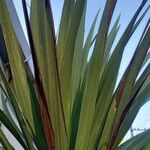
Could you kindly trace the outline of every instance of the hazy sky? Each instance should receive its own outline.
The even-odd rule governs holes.
[[[114,15],[112,22],[114,22],[114,21],[119,14],[121,13],[121,17],[120,21],[121,27],[118,35],[118,39],[121,36],[122,32],[125,28],[136,10],[139,5],[142,1],[143,0],[118,0],[118,1]],[[125,68],[129,62],[134,51],[142,31],[146,22],[150,16],[148,14],[150,14],[150,10],[149,12],[142,22],[137,31],[131,39],[127,46],[126,46],[122,61],[121,68],[119,74],[119,76],[121,76]],[[87,14],[86,27],[87,25],[86,31],[88,31],[92,21],[99,8],[101,8],[101,10],[100,12],[102,12],[106,0],[88,0]],[[149,106],[150,108],[150,103],[149,103],[142,108],[135,121],[133,125],[133,127],[138,127],[142,128],[146,127],[150,127],[150,111]],[[54,18],[56,31],[58,28],[63,4],[63,0],[51,0]],[[15,5],[17,9],[18,14],[24,31],[25,31],[25,24],[24,24],[22,8],[21,4],[21,0],[13,0]],[[26,0],[29,5],[30,5],[30,0]],[[150,5],[150,1],[148,0],[148,2]],[[147,7],[148,5],[148,4],[146,5]],[[101,17],[101,13],[100,14]]]

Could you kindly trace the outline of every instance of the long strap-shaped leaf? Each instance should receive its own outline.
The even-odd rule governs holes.
[[[4,83],[5,87],[10,98],[12,103],[12,105],[16,114],[16,116],[18,120],[20,126],[26,141],[28,147],[32,150],[34,150],[32,143],[32,140],[28,129],[25,122],[23,117],[22,114],[22,113],[19,106],[18,105],[17,100],[12,91],[3,72],[0,66],[0,74]]]
[[[129,91],[132,91],[133,85],[135,81],[140,70],[140,68],[147,52],[149,47],[150,41],[149,37],[150,32],[150,28],[147,26],[146,26],[145,30],[142,37],[141,36],[141,41],[138,43],[140,43],[137,48],[133,57],[130,64],[129,65],[123,77],[123,80],[121,82],[121,86],[117,95],[116,99],[120,104],[119,103],[119,108],[117,112],[116,121],[116,122],[118,125],[115,130],[113,134],[113,136],[116,136],[117,134],[117,130],[119,130],[119,126],[120,126],[123,119],[125,115],[123,114],[125,113],[129,110],[133,103],[134,99],[130,100],[130,96],[131,96]],[[117,118],[121,117],[120,118],[120,119]],[[114,140],[114,137],[113,138]]]
[[[88,55],[93,42],[93,38],[92,40],[93,36],[96,23],[99,13],[100,10],[99,10],[96,15],[90,28],[90,30],[87,36],[83,50],[83,52],[82,56],[83,54],[82,59],[82,71],[81,69],[82,73],[82,80],[85,74],[85,72],[88,62]]]
[[[142,93],[138,95],[135,99],[134,106],[131,107],[126,116],[126,117],[122,123],[121,127],[120,128],[118,136],[116,141],[119,143],[119,141],[120,143],[122,138],[123,140],[123,138],[131,126],[140,109],[140,107],[142,107],[148,99],[150,96],[149,90],[150,88],[150,84],[146,86]]]
[[[149,51],[146,56],[143,62],[142,67],[145,65],[150,58],[150,51]]]
[[[30,94],[32,94],[29,89],[27,76],[26,75],[26,71],[24,65],[24,61],[21,52],[21,50],[16,37],[15,34],[14,30],[13,30],[9,15],[8,13],[6,4],[4,0],[3,0],[1,1],[0,2],[0,6],[3,13],[0,13],[0,20],[2,27],[3,32],[5,36],[5,40],[8,52],[8,54],[11,66],[13,76],[13,80],[14,88],[16,94],[19,101],[18,101],[21,106],[24,116],[30,123],[30,127],[31,126],[33,131],[35,132],[35,126],[33,116],[31,100]],[[29,147],[30,146],[32,150],[32,146],[32,139],[30,142],[29,138],[30,139],[28,136]],[[11,41],[13,38],[13,42]],[[16,62],[16,58],[17,56],[17,60]],[[19,87],[20,85],[21,87],[21,88]],[[28,110],[27,108],[28,106]],[[6,19],[3,19],[4,18]],[[20,114],[21,116],[21,113]]]
[[[109,109],[112,98],[112,96],[114,89],[115,84],[117,77],[117,71],[118,73],[117,66],[114,60],[114,63],[113,70],[111,70],[111,74],[109,75],[107,71],[107,76],[108,80],[105,78],[106,74],[103,74],[101,79],[100,82],[102,82],[103,88],[102,87],[99,86],[100,89],[97,90],[100,90],[102,88],[102,90],[103,91],[98,91],[97,102],[95,109],[95,113],[94,114],[92,127],[91,131],[91,135],[89,145],[89,149],[95,148],[94,147],[95,144],[96,138],[98,142],[98,134],[100,138],[101,136],[101,134],[100,134],[103,130],[103,121],[105,117],[106,119],[107,110],[108,109]],[[113,37],[115,38],[116,33],[114,32],[118,30],[117,29],[119,18],[118,18],[113,27],[108,37],[107,47],[105,48],[111,48],[111,46],[113,43]],[[107,62],[110,54],[109,49],[107,49],[104,56],[104,61],[103,68],[106,64],[104,63]],[[110,45],[109,47],[108,44]],[[110,43],[108,43],[109,41]],[[104,113],[105,111],[106,113]],[[119,67],[118,68],[119,70]]]
[[[132,95],[135,94],[137,94],[139,90],[140,87],[134,89],[137,91],[135,92],[131,90]],[[126,92],[129,93],[130,93],[129,87],[127,90],[126,88]],[[143,52],[144,49],[141,49],[141,52]],[[133,81],[131,79],[133,78],[129,78],[130,81]],[[115,145],[119,144],[116,139],[117,144]],[[134,64],[137,63],[136,61]],[[146,47],[145,51],[147,49]],[[142,53],[142,54],[143,54],[144,53]],[[138,56],[139,56],[139,55],[138,54]],[[132,68],[132,70],[133,70],[133,69]],[[138,73],[137,72],[137,74],[138,74]],[[136,76],[137,76],[137,75],[136,74]],[[141,82],[141,84],[142,84],[142,83]],[[140,86],[141,86],[141,85],[140,84]],[[134,96],[135,98],[135,95]],[[133,100],[133,99],[132,98],[132,100]],[[125,101],[124,102],[125,104]],[[128,106],[128,108],[129,108],[129,107]],[[123,110],[123,109],[122,108],[122,110]],[[132,119],[132,121],[133,121],[133,120]],[[110,127],[110,129],[111,129],[111,128]],[[122,138],[123,138],[123,137],[122,136]]]
[[[150,45],[150,38],[149,40],[150,34],[150,27],[146,27],[149,29],[145,29],[144,33],[143,31],[144,38],[142,35],[141,39],[143,39],[139,42],[140,44],[138,45],[133,57],[127,69],[123,78],[125,79],[126,83],[123,87],[122,93],[121,94],[123,93],[124,95],[119,95],[122,96],[122,97],[126,94],[123,90],[127,88],[128,86],[129,90],[128,88],[129,91],[132,90],[133,85],[136,79],[138,74],[140,71],[140,69],[145,57]],[[125,106],[130,103],[132,102],[127,99],[125,99],[124,103],[123,105],[121,101],[120,103],[119,110],[123,110],[124,106]],[[149,26],[149,22],[148,20],[148,24]],[[135,63],[136,62],[138,63]],[[129,95],[130,97],[130,94]]]
[[[22,48],[23,52],[25,56],[25,58],[28,58],[30,55],[30,49],[28,44],[23,30],[18,16],[17,12],[15,8],[14,3],[12,0],[7,0],[6,2],[8,10],[12,24],[13,27],[17,37],[19,43],[21,48]]]
[[[19,56],[21,55],[19,51],[20,50],[21,50],[15,35],[15,33],[12,27],[10,19],[5,2],[2,0],[0,5],[1,7],[2,12],[0,15],[0,21],[2,28],[3,33],[5,37],[5,42],[7,47],[7,51],[9,58],[10,63],[14,81],[13,83],[15,92],[18,98],[24,114],[28,121],[31,122],[31,125],[34,131],[33,119],[32,115],[32,111],[30,99],[30,95],[28,95],[28,91],[27,80],[25,76],[25,71],[23,67],[24,63],[23,60],[24,59]],[[13,38],[13,42],[11,41]],[[17,61],[15,61],[16,59],[17,57]],[[18,87],[21,86],[22,88]],[[23,100],[26,99],[26,101]],[[28,107],[28,109],[25,108]],[[8,31],[9,29],[9,33]],[[22,91],[23,89],[23,93]],[[6,19],[3,19],[4,18]]]
[[[108,0],[105,7],[102,18],[95,45],[93,53],[89,64],[86,81],[85,83],[85,87],[82,104],[80,116],[78,133],[77,135],[77,139],[75,149],[87,149],[88,144],[90,135],[90,131],[92,123],[92,120],[94,113],[96,99],[96,95],[97,91],[99,78],[101,73],[101,67],[103,60],[104,50],[105,52],[106,39],[108,32],[109,27],[112,15],[116,4],[116,0]]]
[[[35,92],[29,80],[28,74],[27,73],[26,68],[22,54],[22,50],[18,42],[16,35],[12,26],[11,22],[7,9],[6,2],[2,1],[1,2],[1,10],[4,12],[0,14],[0,20],[2,27],[3,33],[5,37],[5,42],[7,47],[7,51],[9,58],[11,70],[12,71],[13,81],[12,83],[14,87],[13,89],[16,96],[19,104],[22,110],[23,114],[29,125],[28,126],[33,133],[31,133],[33,137],[36,135],[36,139],[40,139],[38,143],[42,142],[46,144],[43,145],[46,146],[47,145],[44,136],[43,128],[40,119],[41,121],[41,116],[40,116],[38,100],[36,96]],[[43,136],[43,138],[40,137]],[[12,41],[13,38],[13,43]],[[41,134],[36,134],[39,133]],[[30,143],[32,142],[31,140]],[[16,60],[17,58],[17,62]]]
[[[73,107],[72,111],[71,122],[71,133],[69,147],[70,150],[75,149],[76,138],[78,129],[79,120],[80,114],[82,104],[83,92],[84,88],[85,84],[84,86],[85,81],[83,81],[83,84],[81,81],[80,83],[82,83],[82,85],[80,84],[80,85],[76,94]]]
[[[26,6],[26,4],[25,0],[22,0],[23,7],[25,18],[27,28],[28,38],[29,36],[29,41],[31,49],[31,51],[33,59],[35,75],[35,78],[37,86],[39,99],[41,111],[41,114],[43,121],[44,128],[49,149],[54,149],[55,147],[54,139],[54,135],[51,122],[50,116],[48,110],[47,102],[45,93],[44,88],[42,81],[42,78],[38,63],[36,52],[36,50],[34,44],[32,33],[29,20],[28,14]]]
[[[14,110],[12,106],[12,104],[11,100],[8,95],[6,90],[4,89],[4,85],[0,84],[0,88],[2,92],[1,97],[3,105],[3,111],[0,110],[1,114],[0,117],[1,115],[1,119],[0,119],[1,121],[5,126],[12,134],[18,141],[23,147],[25,149],[27,149],[27,146],[24,140],[23,139],[23,135],[20,129],[20,127],[17,120]]]
[[[55,142],[56,149],[66,149],[67,145],[67,138],[66,127],[64,119],[64,114],[62,106],[61,91],[59,75],[58,68],[58,62],[56,52],[56,46],[54,29],[54,25],[53,21],[51,8],[50,3],[49,1],[37,0],[33,0],[31,6],[31,21],[33,40],[34,47],[35,49],[33,57],[37,61],[33,63],[36,70],[38,66],[39,67],[40,75],[44,89],[45,94],[47,100],[46,101],[50,115],[53,116],[51,119],[56,141]],[[37,83],[40,89],[41,85],[37,79]],[[62,136],[59,135],[59,133],[62,133]],[[40,10],[42,10],[42,14],[41,12]]]
[[[22,138],[22,132],[21,132],[19,127],[17,126],[19,125],[17,119],[15,115],[14,109],[12,108],[11,101],[8,97],[7,95],[7,98],[5,97],[3,93],[2,93],[1,97],[3,109],[2,109],[4,113],[7,117],[11,123],[14,127],[15,129]],[[2,91],[4,91],[3,86],[0,84],[0,88],[3,89]]]
[[[104,67],[105,65],[108,61],[111,53],[111,49],[113,45],[115,40],[120,26],[117,24],[119,24],[120,16],[120,14],[117,19],[116,20],[116,21],[113,26],[109,34],[108,35],[107,39],[106,48],[104,55],[104,61],[103,59],[104,63],[103,61]]]
[[[23,147],[25,150],[27,150],[28,149],[25,143],[22,138],[19,134],[18,132],[13,125],[9,120],[5,114],[4,115],[3,111],[0,110],[0,120],[5,126],[12,134],[18,141]]]
[[[145,131],[145,132],[138,135],[134,137],[118,147],[117,150],[149,150],[144,148],[143,147],[149,144],[150,140],[150,130],[149,130]]]
[[[149,150],[150,148],[150,143],[148,141],[142,148],[142,150]]]
[[[71,92],[70,90],[72,103],[71,106],[71,111],[72,109],[72,108],[74,100],[77,90],[79,86],[81,75],[81,64],[83,52],[84,35],[85,29],[85,24],[86,10],[87,4],[85,4],[84,9],[81,20],[77,36],[76,38],[76,42],[74,50],[73,62],[72,67],[71,85]]]
[[[0,139],[1,143],[6,150],[14,150],[14,149],[10,143],[9,142],[2,130],[0,127]]]
[[[130,38],[132,34],[133,29],[132,29],[136,19],[141,9],[141,6],[137,11],[129,24],[121,38],[118,43],[109,61],[107,66],[106,67],[107,72],[108,70],[107,74],[109,74],[110,70],[112,70],[112,68],[114,68],[114,67],[110,67],[111,66],[114,64],[114,60],[115,61],[117,60],[118,61],[120,60],[121,61],[122,56],[124,48]],[[113,109],[113,110],[109,112],[113,112],[115,111],[114,107],[116,106],[112,106],[111,109]],[[110,123],[108,124],[112,124],[113,127],[113,121],[112,123],[108,122]],[[120,64],[119,63],[115,63],[116,64]],[[110,131],[111,133],[111,129],[110,127]],[[113,76],[109,77],[112,78],[112,77]],[[114,105],[114,103],[111,104]],[[115,65],[115,66],[116,69],[116,65]],[[108,117],[110,118],[109,115]],[[113,118],[112,115],[111,117]],[[106,136],[108,136],[107,134]],[[101,144],[103,144],[102,142]],[[105,75],[104,76],[105,78]]]
[[[65,53],[65,49],[67,42],[71,22],[72,15],[75,4],[75,0],[65,0],[64,2],[62,14],[60,24],[59,31],[57,48],[58,62],[60,68],[62,61],[63,58]]]
[[[139,40],[139,45],[138,45],[133,57],[127,69],[128,73],[126,71],[126,77],[125,81],[126,81],[124,86],[123,89],[122,93],[121,94],[123,95],[120,95],[122,99],[126,100],[122,102],[125,104],[121,104],[121,103],[119,104],[123,106],[119,106],[122,111],[122,108],[127,104],[125,103],[129,101],[128,100],[127,95],[129,98],[130,94],[126,95],[126,93],[124,91],[126,91],[126,92],[131,90],[134,83],[136,79],[138,74],[140,71],[141,66],[144,60],[150,45],[150,28],[149,26],[150,20],[149,20],[145,29],[143,33],[143,37],[142,35],[140,42]],[[121,102],[121,99],[120,100]]]
[[[118,143],[122,141],[120,140],[124,138],[122,137],[124,137],[126,133],[129,129],[139,110],[147,101],[150,95],[149,88],[150,90],[150,81],[149,83],[150,75],[150,63],[144,71],[140,78],[139,78],[137,82],[133,88],[133,93],[130,99],[134,99],[133,105],[131,107],[128,111],[127,113],[126,111],[126,116],[122,122],[121,126],[120,127],[118,135],[116,141],[119,141],[115,143]]]
[[[86,3],[86,0],[77,0],[74,7],[71,20],[70,27],[68,33],[67,44],[66,42],[65,49],[64,56],[63,56],[61,65],[60,70],[60,78],[62,90],[62,96],[64,111],[66,123],[68,135],[71,135],[69,134],[70,130],[70,122],[73,100],[71,99],[71,95],[70,91],[67,91],[71,88],[68,89],[71,85],[72,69],[74,53],[75,48],[76,40],[78,34],[79,28],[81,22],[82,14],[83,14]]]
[[[91,138],[90,143],[92,140],[94,135],[98,135],[97,139],[98,141],[99,141],[99,146],[100,148],[103,144],[103,148],[106,147],[107,143],[109,139],[109,134],[107,133],[106,135],[106,128],[107,130],[107,131],[111,132],[111,123],[113,126],[113,119],[111,118],[114,118],[115,112],[114,106],[112,106],[110,108],[111,103],[114,105],[114,103],[112,103],[113,98],[113,92],[115,87],[119,69],[120,64],[125,45],[126,45],[132,34],[131,33],[135,21],[137,16],[135,15],[130,23],[126,29],[124,33],[116,46],[114,51],[109,60],[106,66],[102,75],[102,77],[99,84],[99,92],[98,94],[96,107],[95,111],[95,115],[93,121],[93,127],[91,131]],[[102,137],[100,142],[98,139],[98,138]],[[95,145],[96,146],[98,143]]]

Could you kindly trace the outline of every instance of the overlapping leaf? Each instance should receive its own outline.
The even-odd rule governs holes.
[[[49,1],[35,0],[33,0],[31,6],[31,25],[32,29],[33,39],[35,50],[36,56],[32,59],[36,59],[35,57],[37,57],[37,61],[36,62],[38,67],[39,67],[44,88],[46,96],[47,102],[47,106],[49,110],[50,119],[51,119],[54,132],[56,141],[56,148],[59,149],[66,149],[67,145],[67,136],[64,117],[62,105],[62,96],[61,89],[59,81],[60,78],[58,70],[58,62],[56,54],[56,49],[55,36],[53,22],[51,11],[49,7],[50,6]],[[59,135],[59,133],[62,133],[62,136]],[[38,85],[40,89],[40,87],[42,86]],[[41,10],[43,11],[38,11]]]
[[[13,116],[8,109],[8,105],[3,100],[3,110],[0,110],[0,120],[5,126],[25,149],[54,149],[59,150],[64,149],[77,150],[86,149],[90,150],[97,149],[103,150],[122,149],[136,150],[141,149],[148,150],[150,146],[149,143],[149,130],[135,137],[121,145],[119,144],[128,130],[142,105],[146,103],[150,96],[150,66],[149,59],[150,31],[149,20],[137,46],[134,55],[125,72],[117,88],[116,83],[121,62],[125,47],[150,8],[149,5],[139,17],[139,15],[148,0],[143,0],[122,35],[120,39],[114,42],[119,29],[119,16],[112,27],[110,25],[112,17],[117,0],[108,0],[105,6],[99,28],[94,38],[93,37],[96,22],[99,12],[96,15],[86,38],[85,36],[87,0],[65,0],[62,12],[58,37],[55,34],[53,17],[50,0],[31,0],[30,19],[29,19],[25,0],[22,1],[29,42],[33,60],[35,76],[31,78],[31,71],[28,65],[24,63],[23,49],[19,43],[7,10],[6,0],[0,0],[0,9],[2,13],[0,13],[0,37],[3,44],[1,48],[6,48],[11,66],[5,66],[6,72],[11,71],[9,75],[13,77],[9,79],[10,83],[7,80],[4,72],[0,67],[0,74],[2,78],[2,84],[0,83],[2,91],[5,96],[0,98],[6,98],[19,124],[16,125]],[[5,149],[13,149],[10,143],[0,129],[0,137],[2,145]],[[88,61],[88,53],[93,50],[91,56]],[[6,63],[5,58],[2,62]]]

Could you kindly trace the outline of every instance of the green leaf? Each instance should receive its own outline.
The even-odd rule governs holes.
[[[0,120],[5,126],[12,134],[23,147],[23,148],[27,150],[28,149],[25,142],[24,141],[14,126],[9,119],[10,118],[6,118],[8,117],[2,112],[4,111],[0,110]]]
[[[97,102],[93,119],[93,122],[91,132],[90,142],[89,147],[95,144],[96,148],[98,146],[98,142],[97,144],[93,143],[96,141],[99,141],[98,136],[100,139],[102,132],[104,124],[103,123],[104,118],[107,118],[107,114],[111,104],[113,93],[117,78],[118,74],[119,66],[116,64],[120,64],[119,62],[115,62],[115,60],[113,60],[113,64],[112,62],[111,65],[115,65],[113,66],[109,66],[110,68],[108,68],[108,66],[105,68],[105,64],[106,65],[110,64],[110,63],[108,60],[110,54],[110,50],[112,46],[116,36],[118,29],[118,25],[120,17],[121,16],[119,16],[113,26],[107,38],[106,49],[104,57],[104,62],[103,69],[105,70],[100,81],[100,83],[99,88],[101,85],[101,89],[103,87],[102,91],[99,91],[97,99]],[[111,70],[111,74],[110,76],[108,75],[110,71]],[[104,141],[108,139],[106,139],[104,140],[102,136],[102,140]],[[112,67],[114,68],[113,70],[111,69]],[[105,72],[107,69],[107,73]],[[118,60],[120,59],[115,59]],[[107,80],[106,78],[107,75]],[[103,142],[102,143],[103,145]]]
[[[68,88],[69,87],[71,86],[72,71],[73,60],[75,47],[76,43],[76,39],[78,35],[79,28],[84,10],[86,4],[86,0],[77,0],[74,7],[72,15],[72,17],[69,30],[68,33],[67,43],[65,47],[65,54],[62,60],[61,66],[60,69],[60,80],[62,92],[62,96],[64,111],[65,119],[67,127],[68,137],[70,134],[70,121],[72,109],[73,100],[71,98],[71,94]]]
[[[113,101],[108,112],[107,113],[105,117],[106,117],[104,121],[102,122],[103,124],[102,123],[103,127],[101,132],[101,127],[98,135],[94,146],[96,146],[94,147],[100,149],[104,150],[103,149],[105,150],[107,147],[108,142],[110,139],[110,134],[112,130],[112,125],[115,118],[115,101]],[[112,99],[114,98],[113,96]]]
[[[137,96],[132,97],[131,99],[134,99],[134,102],[130,109],[129,109],[127,113],[126,111],[126,115],[124,119],[125,120],[123,120],[119,130],[118,133],[117,140],[116,138],[117,143],[120,143],[123,138],[131,126],[134,120],[140,109],[148,100],[150,96],[150,91],[149,93],[150,85],[150,83],[148,81],[149,81],[150,77],[148,77],[145,81],[142,87],[141,87],[139,92]],[[144,85],[147,81],[149,84]]]
[[[145,10],[138,20],[136,22],[132,31],[132,35],[138,26],[142,21],[145,16],[149,10],[150,8],[150,4]]]
[[[0,75],[2,79],[2,81],[3,81],[8,94],[11,100],[11,103],[13,107],[17,118],[22,131],[25,139],[29,148],[32,150],[34,149],[32,144],[32,140],[28,129],[25,122],[21,111],[19,106],[17,102],[18,102],[11,89],[8,83],[4,73],[1,68],[0,66]]]
[[[26,59],[28,59],[30,54],[30,49],[28,44],[27,39],[25,36],[25,33],[22,26],[19,16],[17,13],[17,11],[15,7],[15,3],[11,0],[7,0],[6,2],[8,11],[10,16],[11,22],[17,37],[19,43],[21,48],[22,48],[23,53]],[[28,61],[31,62],[33,61]],[[28,65],[28,62],[27,63]]]
[[[118,45],[116,47],[117,51],[121,51],[122,47],[124,50],[124,48],[132,34],[134,33],[132,32],[134,27],[135,27],[134,24],[136,20],[137,17],[144,6],[146,2],[147,1],[143,1],[139,8],[138,9],[130,22],[123,35],[122,36],[122,37],[118,43]],[[111,138],[113,138],[109,141],[111,141],[109,144],[110,147],[109,148],[113,145],[110,144],[114,143],[118,128],[117,129],[117,126],[115,130],[117,131],[111,131]],[[114,97],[114,99],[116,102],[116,104],[115,105],[117,111],[120,100],[120,94],[119,92],[118,96]],[[119,88],[121,93],[122,90],[124,85],[122,83],[120,87],[120,84],[117,89],[117,92],[115,94],[119,91],[118,90]],[[128,95],[130,95],[128,91],[131,91],[129,89],[125,89],[128,90],[126,91]],[[116,127],[114,126],[114,122],[110,123],[112,124],[112,128]],[[142,58],[144,54],[142,54],[141,56]],[[118,120],[119,119],[114,120],[117,122]],[[131,81],[130,84],[132,84]],[[135,65],[137,64],[136,62]],[[125,83],[127,82],[122,82]],[[122,81],[124,81],[123,79]],[[115,54],[115,51],[114,52]]]
[[[31,86],[30,83],[23,57],[22,50],[18,42],[16,35],[12,26],[11,22],[7,9],[5,2],[2,1],[1,8],[3,11],[2,15],[0,15],[0,20],[2,27],[3,32],[5,37],[5,42],[7,47],[7,51],[9,59],[11,70],[13,78],[12,85],[13,83],[13,89],[18,101],[17,101],[21,107],[21,109],[25,118],[29,124],[29,129],[31,126],[31,133],[33,130],[32,136],[36,136],[37,139],[41,139],[39,141],[39,143],[42,142],[44,143],[44,136],[41,121],[40,111],[38,107],[39,107],[38,100],[36,96],[35,92]],[[40,132],[42,134],[36,134]],[[13,42],[10,41],[13,39]],[[4,17],[5,19],[5,20],[3,19]],[[45,146],[47,145],[45,144],[44,144]],[[16,60],[17,57],[17,62]],[[42,138],[40,137],[43,136]]]
[[[116,121],[117,125],[116,126],[116,131],[115,131],[118,136],[119,136],[118,132],[121,125],[126,115],[125,114],[129,111],[133,104],[135,100],[135,98],[138,93],[139,89],[134,93],[132,93],[133,92],[132,90],[138,74],[140,70],[140,68],[144,59],[149,47],[150,41],[149,37],[150,35],[150,28],[148,28],[148,29],[144,31],[143,35],[145,35],[143,38],[143,36],[141,37],[142,41],[138,42],[141,43],[137,46],[137,50],[136,50],[134,55],[124,75],[125,78],[122,79],[126,82],[125,83],[120,91],[121,91],[120,96],[120,103],[118,109],[117,115],[116,118],[117,118]],[[130,93],[129,91],[130,91],[132,92]],[[147,31],[146,33],[144,32]],[[116,146],[118,143],[117,141],[117,143]],[[135,95],[132,95],[133,94]]]
[[[71,23],[73,12],[75,5],[76,1],[75,3],[75,0],[65,0],[64,3],[62,13],[60,24],[59,31],[57,46],[57,50],[58,60],[59,67],[61,66],[62,60],[64,56],[65,52],[66,44],[67,44],[67,40],[69,35],[69,31]]]
[[[86,10],[87,4],[85,4],[81,20],[77,35],[76,40],[74,51],[73,61],[72,68],[71,85],[70,90],[71,88],[70,94],[71,92],[71,101],[72,99],[71,110],[72,110],[73,105],[75,96],[79,87],[79,85],[81,78],[81,70],[82,64],[81,64],[83,52],[84,35],[85,31],[85,24]]]
[[[79,85],[78,90],[76,94],[73,107],[71,119],[71,133],[70,140],[69,149],[71,150],[75,149],[75,146],[77,134],[79,121],[80,114],[82,102],[83,95],[84,85],[85,87],[84,82],[84,80],[81,86],[81,81],[80,83],[80,87]]]
[[[122,93],[120,101],[120,107],[119,105],[120,109],[118,110],[123,110],[124,106],[125,107],[128,102],[128,98],[130,95],[128,91],[131,91],[134,83],[137,77],[137,76],[140,71],[141,66],[144,60],[150,45],[150,41],[149,36],[150,38],[150,27],[148,27],[144,30],[143,35],[145,35],[140,38],[143,39],[139,41],[139,45],[138,45],[131,61],[127,69],[126,76],[126,81]],[[117,112],[120,113],[120,111]],[[123,100],[123,105],[122,103]]]
[[[141,67],[141,68],[145,66],[145,64],[149,61],[150,57],[150,51],[149,51],[146,56]]]
[[[150,130],[148,130],[132,138],[123,144],[118,147],[117,150],[128,150],[126,149],[131,150],[142,150],[140,149],[145,150],[144,147],[145,146],[149,144],[150,140]]]
[[[6,91],[6,89],[4,89],[4,86],[2,81],[1,80],[0,87],[0,92],[2,108],[1,108],[5,114],[9,119],[10,122],[11,120],[11,122],[21,137],[22,135],[22,134],[19,128],[18,129],[18,125],[19,125],[16,117],[15,114],[14,110],[12,106],[11,101]]]
[[[3,132],[1,128],[0,129],[0,139],[1,143],[6,150],[14,150],[14,149],[7,139]]]
[[[31,6],[29,12],[27,9],[26,1],[22,0],[24,14],[27,32],[27,37],[31,51],[33,63],[34,77],[29,66],[24,61],[24,56],[23,51],[25,48],[20,42],[20,37],[18,38],[17,21],[15,23],[12,16],[14,8],[8,7],[9,1],[11,6],[12,0],[0,0],[0,47],[0,56],[2,56],[3,65],[0,69],[0,73],[1,79],[0,84],[3,95],[1,96],[3,108],[0,111],[0,119],[5,126],[24,147],[26,149],[38,149],[79,150],[85,149],[89,150],[96,149],[105,150],[126,149],[140,150],[144,149],[148,150],[150,146],[149,141],[149,135],[136,137],[121,145],[119,145],[124,136],[129,129],[139,110],[150,98],[150,65],[149,61],[150,27],[148,22],[142,35],[137,45],[136,50],[131,61],[123,75],[119,85],[117,85],[118,74],[124,51],[125,48],[133,34],[145,17],[150,7],[149,3],[145,8],[147,0],[143,0],[140,6],[123,32],[121,38],[115,41],[119,28],[119,16],[111,27],[110,24],[117,0],[107,0],[102,16],[99,28],[94,38],[93,36],[99,11],[96,15],[92,23],[87,37],[85,37],[87,0],[64,0],[64,4],[62,12],[58,36],[55,34],[54,21],[50,0],[31,0]],[[3,137],[3,147],[9,146],[9,139],[4,136],[2,131],[0,138]],[[5,66],[4,64],[9,57],[10,65]],[[1,49],[7,50],[8,54],[3,54],[7,51],[1,51]],[[90,51],[92,51],[91,57],[88,59]],[[8,99],[7,103],[3,98]],[[145,10],[141,13],[144,6]]]
[[[21,54],[21,51],[20,46],[15,35],[15,33],[12,26],[5,2],[2,0],[0,6],[3,11],[0,16],[0,21],[2,28],[3,33],[5,37],[5,42],[7,47],[7,51],[10,63],[13,79],[14,89],[20,104],[23,111],[24,115],[31,124],[33,130],[34,130],[34,126],[32,114],[32,109],[31,105],[30,94],[28,85],[27,80],[23,58]],[[13,42],[10,41],[13,39]],[[3,19],[4,17],[5,19],[5,20]],[[26,101],[24,100],[25,98],[26,100]],[[16,60],[17,57],[17,62]]]
[[[99,10],[96,15],[90,28],[90,30],[87,36],[83,50],[82,63],[82,80],[85,74],[85,72],[87,65],[88,61],[87,63],[88,59],[87,61],[88,57],[89,51],[91,47],[93,41],[92,37],[93,38],[94,31],[96,23],[99,13],[100,10]]]
[[[110,138],[108,133],[103,131],[107,129],[108,129],[108,132],[111,132],[111,124],[113,127],[113,120],[114,116],[116,111],[114,102],[112,103],[113,92],[114,92],[115,87],[117,78],[122,56],[123,54],[124,48],[126,45],[132,34],[131,34],[134,23],[136,19],[136,14],[131,21],[126,29],[124,33],[117,44],[105,68],[100,81],[99,85],[99,89],[95,111],[95,115],[93,119],[93,126],[91,130],[91,138],[90,142],[94,142],[96,138],[99,142],[99,147],[105,146],[103,148],[107,146],[109,138]],[[109,115],[111,111],[111,114],[109,117],[108,113]],[[106,121],[108,120],[109,122]],[[93,144],[88,144],[91,145]],[[112,69],[113,67],[113,71]],[[111,75],[110,73],[111,71]]]
[[[60,84],[60,76],[58,70],[58,62],[56,54],[56,47],[54,30],[52,14],[47,13],[52,11],[51,10],[49,1],[35,0],[33,0],[31,4],[31,26],[33,38],[33,43],[29,45],[32,46],[34,45],[34,51],[33,61],[36,60],[34,63],[34,68],[35,70],[40,69],[35,73],[35,78],[38,77],[36,80],[38,88],[38,93],[45,94],[46,96],[46,102],[44,102],[45,105],[43,111],[44,111],[46,107],[48,107],[49,113],[52,117],[50,118],[52,122],[52,126],[54,131],[55,137],[55,143],[56,149],[66,149],[67,147],[67,140],[66,125],[64,119],[64,114],[62,106],[62,95]],[[41,86],[44,86],[44,90],[43,93],[41,93]],[[43,96],[40,96],[41,100],[39,101],[43,101]],[[39,83],[39,80],[42,80],[42,82]],[[59,133],[62,133],[62,136],[59,135]],[[46,118],[45,121],[47,121]],[[44,129],[47,130],[47,128]],[[38,10],[43,10],[41,11]],[[31,43],[31,38],[30,41]]]
[[[143,150],[149,150],[150,148],[150,144],[148,143],[144,145],[142,149]]]
[[[110,52],[116,37],[120,27],[118,24],[119,24],[120,16],[121,15],[119,15],[110,32],[107,38],[106,47],[105,53],[104,56],[104,60],[103,64],[106,64],[108,61],[110,56]]]
[[[79,122],[79,126],[77,135],[77,139],[75,149],[87,149],[88,147],[90,135],[90,131],[91,129],[94,112],[96,99],[96,95],[98,86],[98,82],[100,77],[103,58],[103,54],[105,50],[106,40],[111,19],[114,9],[116,2],[115,0],[108,0],[105,7],[105,10],[104,10],[101,22],[96,41],[93,53],[91,58],[89,64],[87,72],[87,77],[85,83],[85,87],[83,97]]]
[[[136,94],[140,94],[143,90],[145,87],[145,83],[149,83],[150,82],[145,82],[148,78],[150,74],[150,63],[149,63],[144,70],[140,76],[135,83],[133,87],[132,93],[131,97],[135,96]]]

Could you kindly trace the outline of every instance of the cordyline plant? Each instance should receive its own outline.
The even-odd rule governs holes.
[[[135,50],[134,54],[117,87],[116,83],[124,49],[140,23],[143,19],[149,8],[142,10],[148,0],[143,0],[117,43],[113,46],[115,38],[119,29],[119,18],[117,18],[115,23],[110,28],[110,24],[117,0],[107,0],[102,16],[98,31],[94,39],[93,34],[98,14],[96,16],[92,24],[89,33],[85,39],[85,21],[87,0],[65,0],[62,13],[58,36],[55,33],[50,0],[31,0],[30,17],[28,15],[25,0],[22,0],[23,10],[26,24],[29,46],[32,55],[34,70],[34,76],[28,64],[24,60],[26,59],[16,31],[13,26],[10,9],[7,4],[13,1],[0,0],[0,33],[1,57],[2,61],[0,69],[0,74],[1,80],[0,82],[2,106],[0,110],[0,121],[6,127],[25,150],[32,150],[36,149],[41,150],[150,150],[150,131],[148,130],[132,138],[126,142],[120,145],[122,140],[129,129],[141,106],[147,102],[150,95],[150,64],[148,60],[150,55],[149,49],[150,43],[150,19],[147,23]],[[15,149],[1,128],[0,128],[0,142],[2,145],[2,149],[9,150]],[[88,61],[88,55],[93,45],[93,53]]]

